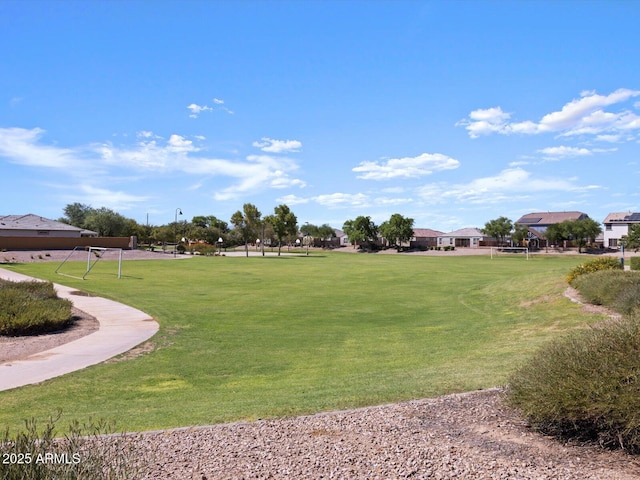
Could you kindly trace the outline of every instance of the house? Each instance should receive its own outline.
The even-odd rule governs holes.
[[[444,235],[444,232],[434,230],[426,228],[417,228],[413,230],[413,236],[410,242],[410,248],[423,248],[434,247],[438,245],[437,241],[439,235]]]
[[[98,233],[93,231],[87,230],[32,214],[24,215],[12,215],[0,216],[0,236],[9,237],[56,237],[69,238],[92,237],[97,237]]]
[[[457,248],[462,247],[471,248],[475,248],[479,247],[481,242],[488,238],[481,231],[476,228],[465,228],[443,234],[437,236],[437,247],[450,247],[452,246]]]
[[[528,244],[530,248],[538,248],[548,246],[547,239],[545,235],[547,228],[551,225],[557,224],[569,220],[580,220],[589,218],[587,214],[577,211],[572,211],[568,212],[537,212],[526,214],[516,221],[515,224],[528,227],[529,231],[528,236]]]
[[[136,237],[98,237],[98,233],[32,214],[25,215],[8,215],[0,216],[0,250],[39,250],[72,249],[79,246],[89,246],[111,248],[137,248]]]
[[[619,241],[628,235],[630,226],[636,224],[640,224],[640,213],[624,212],[614,213],[609,214],[604,221],[604,237],[603,241],[604,247],[611,248],[619,248],[621,243]]]

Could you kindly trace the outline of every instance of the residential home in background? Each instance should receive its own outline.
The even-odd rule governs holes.
[[[530,248],[541,248],[549,246],[547,240],[545,233],[549,226],[569,220],[581,220],[590,217],[585,213],[574,210],[569,212],[537,212],[526,214],[519,219],[514,223],[517,225],[527,226],[529,230],[528,237],[528,244]]]
[[[455,231],[443,234],[437,236],[437,247],[444,247],[469,248],[475,248],[480,247],[482,242],[489,238],[482,233],[478,228],[464,228]]]
[[[99,237],[98,233],[32,214],[25,215],[8,215],[0,216],[0,250],[42,250],[71,249],[81,246],[89,246],[111,248],[137,248],[137,240],[135,236],[129,237]]]
[[[9,237],[60,237],[69,238],[92,237],[97,237],[98,233],[93,231],[80,228],[57,221],[48,219],[34,214],[27,214],[25,215],[12,215],[0,216],[0,236]]]
[[[604,247],[609,248],[620,248],[621,240],[629,234],[629,226],[640,223],[640,213],[624,212],[615,212],[609,214],[604,221]]]
[[[410,248],[425,248],[436,247],[438,244],[438,235],[444,235],[444,232],[434,230],[426,228],[417,228],[413,230],[413,237],[410,242]]]

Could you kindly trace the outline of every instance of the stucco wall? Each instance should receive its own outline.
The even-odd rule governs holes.
[[[0,250],[59,250],[72,249],[78,246],[91,246],[111,248],[136,248],[135,237],[81,237],[77,238],[49,237],[0,237]]]

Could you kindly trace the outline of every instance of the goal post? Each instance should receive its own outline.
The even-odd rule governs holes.
[[[87,276],[97,263],[104,257],[107,252],[113,251],[118,253],[118,265],[117,278],[121,280],[122,272],[122,248],[94,247],[95,246],[81,247],[76,246],[58,266],[55,271],[57,274],[74,278],[85,280]],[[84,249],[87,253],[87,258],[86,269],[84,273],[81,277],[61,272],[61,268],[67,263],[75,253]]]
[[[528,261],[529,259],[529,251],[528,247],[491,247],[491,260],[495,257],[500,256],[507,254],[513,254],[524,253]]]

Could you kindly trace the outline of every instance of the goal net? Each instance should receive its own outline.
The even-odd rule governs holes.
[[[54,272],[60,275],[85,280],[87,276],[99,261],[105,258],[112,260],[118,259],[117,278],[120,279],[122,275],[122,248],[118,248],[96,247],[90,246],[88,247],[75,247],[63,261],[58,266]],[[77,274],[75,275],[68,272],[73,269],[65,268],[65,272],[61,271],[67,262],[81,259],[86,251],[86,267],[83,272],[76,269],[72,272]]]
[[[495,257],[507,255],[520,254],[524,254],[527,260],[529,259],[529,251],[528,247],[491,247],[491,260]]]

